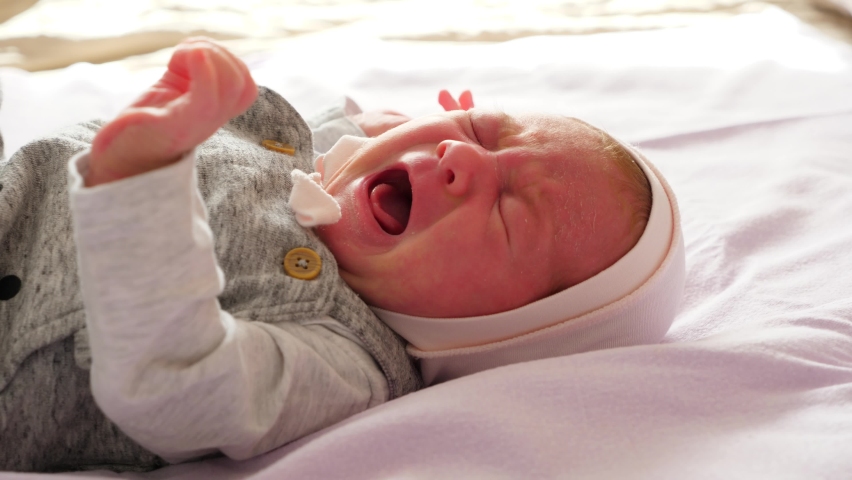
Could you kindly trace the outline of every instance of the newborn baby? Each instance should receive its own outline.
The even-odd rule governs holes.
[[[278,93],[256,87],[245,65],[220,45],[195,38],[177,47],[164,77],[111,123],[87,123],[25,147],[0,172],[0,250],[0,277],[7,281],[0,309],[0,341],[5,346],[0,377],[0,468],[14,470],[147,469],[216,453],[240,459],[263,453],[420,387],[424,376],[428,384],[513,362],[615,346],[658,341],[672,320],[682,278],[682,249],[673,195],[640,154],[580,120],[544,115],[514,116],[471,108],[470,97],[440,100],[451,111],[412,120],[390,113],[363,114],[350,107],[331,110],[311,121],[314,140],[342,138],[324,155],[314,156],[309,127]],[[299,212],[298,182],[312,182],[336,215],[316,221]]]
[[[500,112],[455,110],[403,123],[359,147],[339,170],[325,173],[325,189],[341,204],[342,220],[315,230],[337,260],[341,276],[369,305],[397,312],[428,317],[464,317],[505,311],[524,305],[587,279],[621,258],[636,242],[644,229],[651,203],[650,186],[638,166],[620,146],[601,131],[581,121],[559,116],[531,115],[514,118]],[[177,94],[166,82],[106,127],[95,138],[87,185],[91,186],[166,165],[202,141],[251,102],[254,85],[243,67],[230,77],[218,77],[218,91],[201,91],[166,112],[170,117],[155,116],[146,109],[159,108]],[[222,57],[221,62],[239,62],[235,57]],[[193,128],[176,129],[181,122]]]

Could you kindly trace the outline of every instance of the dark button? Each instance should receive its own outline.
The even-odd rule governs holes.
[[[14,297],[19,291],[22,283],[18,276],[10,275],[0,278],[0,300],[8,300]]]

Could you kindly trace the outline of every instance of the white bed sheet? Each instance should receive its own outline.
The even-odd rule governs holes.
[[[219,459],[177,466],[130,478],[398,478],[415,479],[446,478],[852,478],[852,49],[823,38],[780,10],[690,29],[574,37],[537,37],[495,45],[393,44],[367,38],[347,39],[346,52],[332,60],[323,53],[334,50],[319,35],[293,40],[290,50],[248,60],[259,82],[279,90],[305,112],[316,109],[342,92],[369,108],[393,108],[414,115],[438,111],[434,102],[438,88],[472,88],[478,105],[514,111],[549,111],[585,118],[640,146],[667,177],[679,198],[686,242],[687,274],[684,307],[661,345],[613,349],[503,367],[439,385],[381,406],[259,458],[244,462]],[[62,71],[35,75],[11,70],[0,71],[5,91],[0,123],[9,148],[66,123],[115,112],[159,72],[127,71],[119,65],[78,65]],[[37,475],[0,474],[0,478],[41,478]],[[98,471],[82,477],[115,476]]]

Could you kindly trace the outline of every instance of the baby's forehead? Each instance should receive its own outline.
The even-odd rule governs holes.
[[[553,113],[531,112],[507,112],[499,110],[477,107],[465,112],[459,110],[439,113],[434,116],[464,117],[469,116],[476,129],[489,129],[489,139],[494,139],[494,144],[487,147],[501,149],[520,146],[532,151],[537,151],[544,155],[553,154],[576,155],[578,151],[584,151],[586,156],[597,156],[603,152],[607,145],[615,142],[608,134],[588,123],[577,118]]]
[[[522,146],[545,152],[560,154],[570,158],[579,155],[586,157],[598,157],[605,152],[606,146],[614,141],[608,134],[586,122],[576,118],[562,115],[543,113],[527,113],[515,115],[506,115],[503,128],[507,134],[501,143],[506,146]]]

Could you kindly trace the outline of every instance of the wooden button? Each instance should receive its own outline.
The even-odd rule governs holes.
[[[1,277],[0,280],[0,300],[8,300],[14,297],[20,290],[22,283],[19,277],[12,275]]]
[[[317,277],[321,271],[322,263],[320,256],[312,250],[307,248],[299,247],[289,251],[285,256],[283,264],[286,273],[295,278],[305,280],[311,280]]]
[[[291,155],[295,155],[295,148],[289,144],[283,143],[273,140],[266,139],[262,141],[262,145],[266,148],[270,150]]]

